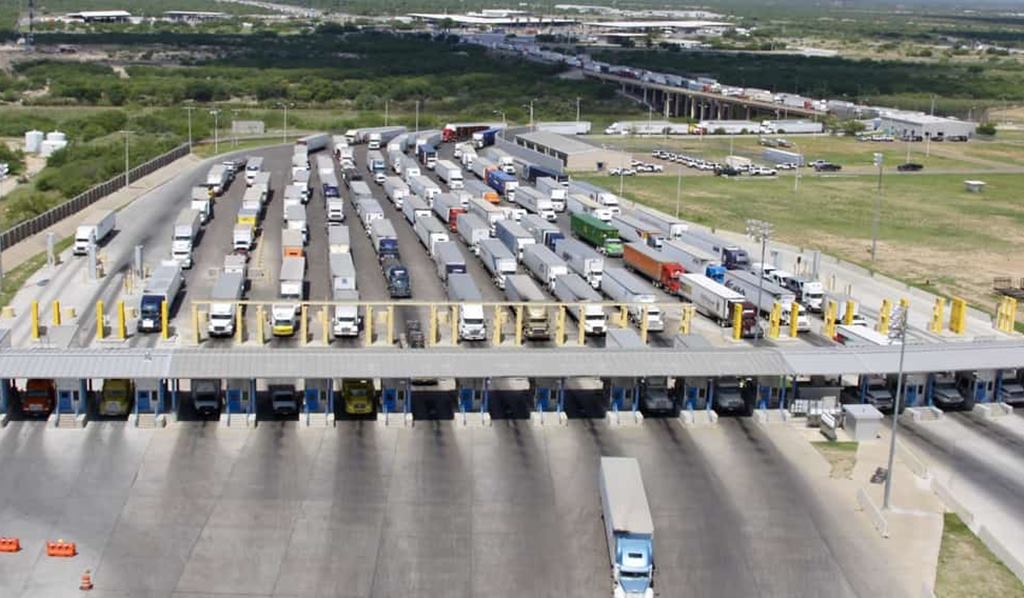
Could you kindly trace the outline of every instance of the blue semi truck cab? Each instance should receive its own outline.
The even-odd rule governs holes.
[[[599,480],[603,515],[614,582],[613,591],[614,598],[653,598],[654,548],[653,523],[637,460],[631,458],[601,457]]]

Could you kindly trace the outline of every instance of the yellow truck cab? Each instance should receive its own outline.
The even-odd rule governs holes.
[[[109,379],[104,381],[98,408],[100,416],[126,416],[130,411],[134,393],[134,387],[132,381],[127,379]]]
[[[345,413],[352,415],[365,415],[373,412],[376,393],[374,383],[372,379],[344,379],[342,385],[342,397]]]

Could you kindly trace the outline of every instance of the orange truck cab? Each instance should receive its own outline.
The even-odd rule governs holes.
[[[23,413],[33,415],[47,415],[53,410],[55,401],[55,386],[53,381],[48,379],[29,379],[26,384],[26,389],[21,398],[21,406]]]

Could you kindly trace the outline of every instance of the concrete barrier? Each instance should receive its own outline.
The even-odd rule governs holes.
[[[993,553],[997,557],[1022,581],[1024,581],[1024,563],[998,540],[985,526],[982,526],[978,532],[978,537]]]
[[[713,411],[709,411],[704,408],[699,410],[683,410],[680,414],[679,420],[682,425],[686,427],[696,427],[716,425],[718,421],[719,417],[717,413]]]
[[[610,426],[637,426],[642,424],[644,419],[643,414],[638,411],[607,411],[605,417],[606,423]]]
[[[902,442],[897,439],[897,447],[900,457],[910,470],[918,477],[922,479],[927,479],[931,476],[927,466],[920,457]]]
[[[166,415],[162,414],[157,415],[145,413],[140,413],[129,416],[129,421],[134,427],[146,429],[159,428],[163,428],[167,426]]]
[[[568,420],[567,416],[564,412],[546,411],[531,411],[530,416],[531,424],[538,426],[563,426],[567,425]]]
[[[987,419],[992,419],[1007,416],[1013,414],[1013,407],[1005,403],[998,402],[996,403],[986,403],[976,404],[973,409],[973,413]]]
[[[378,412],[376,422],[377,420],[378,425],[387,426],[413,427],[414,421],[412,413],[405,413],[401,412],[397,413],[382,413]]]
[[[904,419],[908,418],[915,423],[920,423],[943,420],[944,412],[936,407],[932,406],[926,406],[924,407],[908,407],[900,417]]]
[[[335,423],[335,413],[311,412],[309,413],[300,414],[300,423],[304,424],[306,427],[315,428],[334,427]]]
[[[453,422],[456,429],[490,427],[492,424],[491,415],[487,412],[472,411],[474,412],[459,412],[454,414]]]
[[[753,414],[755,422],[763,425],[774,424],[782,424],[787,422],[791,416],[788,411],[776,409],[756,409]]]
[[[880,508],[874,504],[867,492],[863,488],[859,488],[857,495],[857,501],[862,511],[867,514],[873,525],[883,538],[889,538],[888,523]]]
[[[931,489],[940,499],[946,506],[950,510],[956,513],[964,523],[972,530],[976,530],[973,514],[956,498],[945,484],[934,478],[931,479]]]

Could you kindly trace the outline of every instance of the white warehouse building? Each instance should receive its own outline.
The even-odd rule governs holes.
[[[975,134],[977,123],[952,118],[935,116],[919,112],[885,109],[880,109],[879,117],[875,119],[875,128],[898,138],[910,137],[933,138],[972,138]]]
[[[594,146],[574,138],[546,131],[537,131],[518,134],[515,139],[515,143],[520,146],[556,159],[561,162],[566,171],[603,171],[616,167],[629,167],[631,156],[626,153],[610,149]]]

